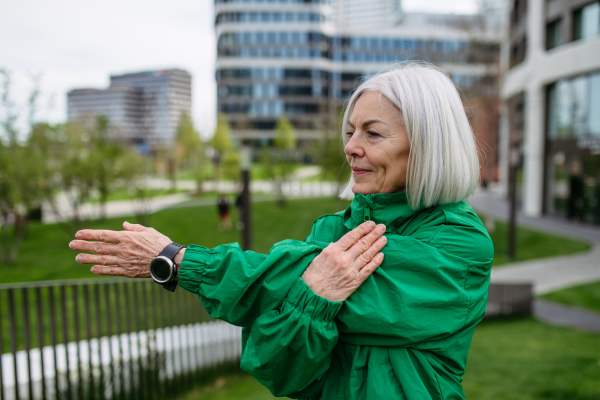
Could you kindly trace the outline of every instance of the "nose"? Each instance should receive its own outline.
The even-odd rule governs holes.
[[[344,149],[345,154],[349,157],[363,157],[365,153],[364,148],[361,143],[358,133],[354,133],[350,139],[347,143]]]

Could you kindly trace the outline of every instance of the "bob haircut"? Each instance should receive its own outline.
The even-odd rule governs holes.
[[[348,121],[359,98],[367,92],[377,92],[391,102],[402,115],[405,128],[410,144],[406,182],[406,189],[409,206],[414,209],[426,208],[434,205],[459,202],[473,194],[479,182],[479,160],[474,136],[463,106],[459,93],[445,72],[429,64],[421,62],[408,62],[395,65],[393,69],[376,75],[363,82],[352,95],[348,101],[342,123],[342,136],[345,147],[348,141],[345,133],[348,129]],[[352,188],[354,181],[352,177],[340,197],[346,199],[352,199],[354,195]]]

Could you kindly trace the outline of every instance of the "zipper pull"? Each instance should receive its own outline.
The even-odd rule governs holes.
[[[368,203],[365,203],[364,208],[364,221],[368,221],[371,220],[371,211],[370,207]]]

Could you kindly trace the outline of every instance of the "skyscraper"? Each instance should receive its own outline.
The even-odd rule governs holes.
[[[216,76],[218,88],[218,111],[226,116],[232,126],[233,135],[244,141],[268,140],[273,137],[273,129],[280,115],[286,114],[296,128],[300,144],[321,137],[324,132],[337,130],[338,114],[348,96],[362,78],[378,72],[398,61],[410,59],[420,59],[434,63],[447,71],[469,97],[497,97],[497,80],[500,36],[480,33],[475,16],[413,13],[402,13],[399,1],[381,0],[369,1],[341,0],[215,0],[217,48]],[[393,16],[379,24],[359,24],[362,4],[369,4],[374,18],[393,12]],[[487,134],[496,128],[482,123]]]
[[[182,112],[191,113],[191,75],[185,71],[177,69],[149,71],[110,76],[110,86],[106,89],[73,89],[68,94],[68,120],[77,120],[89,126],[99,114],[109,118],[110,124],[109,136],[114,139],[129,140],[139,144],[145,144],[153,146],[170,144],[174,140]]]
[[[344,27],[377,28],[394,26],[401,23],[402,15],[401,0],[372,0],[368,1],[360,0],[338,0],[332,2],[333,14],[333,21],[339,27]]]

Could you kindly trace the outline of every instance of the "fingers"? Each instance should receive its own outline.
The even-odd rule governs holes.
[[[384,259],[384,253],[377,253],[371,260],[371,261],[360,270],[358,276],[359,285],[363,283],[367,279],[382,263]]]
[[[105,243],[101,242],[90,242],[83,240],[74,240],[69,243],[69,247],[75,250],[88,252],[96,254],[107,255],[113,255],[117,254],[118,250],[118,246],[114,244]]]
[[[354,245],[365,235],[373,230],[377,225],[372,221],[368,221],[363,223],[353,230],[346,234],[340,239],[336,243],[336,244],[340,250],[345,251]]]
[[[384,224],[379,224],[371,231],[354,244],[351,248],[347,251],[350,256],[355,259],[359,258],[363,253],[367,252],[370,248],[385,232],[386,228]],[[363,265],[371,259],[380,249],[376,250],[378,251],[372,253],[371,256],[366,259]]]
[[[123,276],[127,276],[126,271],[126,270],[121,267],[117,266],[110,266],[96,265],[91,268],[91,272],[97,275],[102,275]]]
[[[130,231],[134,231],[141,232],[146,230],[150,228],[148,228],[143,226],[144,225],[136,224],[132,224],[126,221],[123,224],[123,228],[126,230]]]
[[[371,262],[374,257],[377,256],[387,243],[387,239],[384,235],[374,242],[368,250],[358,256],[355,260],[354,265],[359,269],[363,268],[370,262]]]
[[[77,239],[86,240],[92,240],[109,243],[119,243],[122,236],[122,232],[107,230],[98,230],[84,229],[79,231],[75,235]]]
[[[118,257],[109,255],[97,255],[83,254],[79,254],[75,257],[77,262],[83,264],[87,264],[110,265],[117,265],[121,264],[124,260]]]

